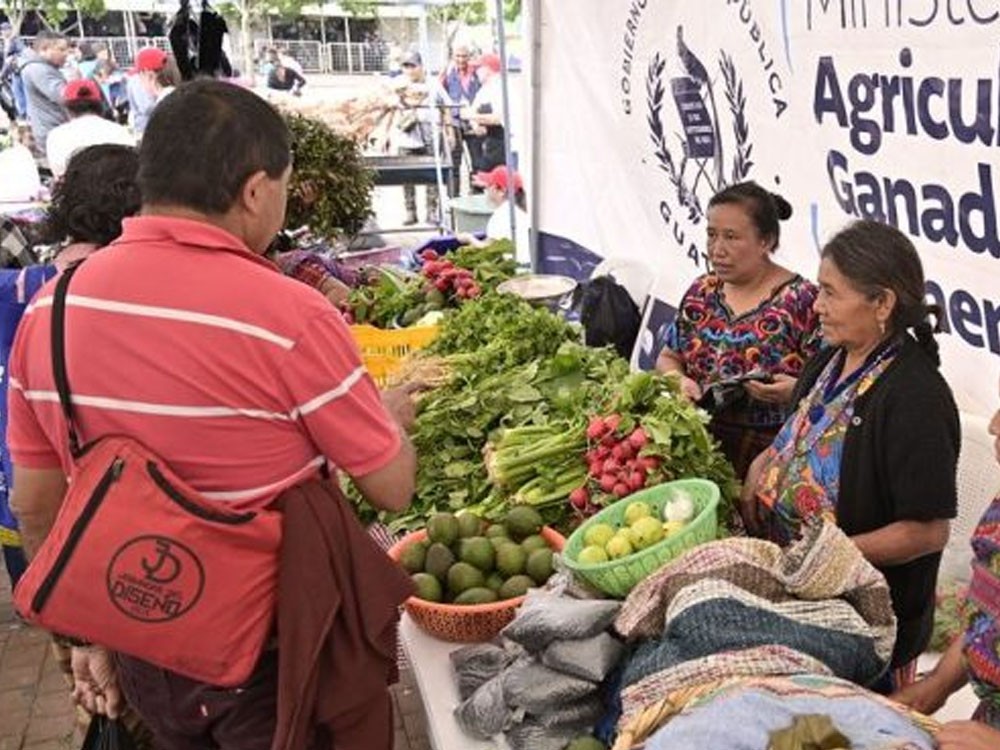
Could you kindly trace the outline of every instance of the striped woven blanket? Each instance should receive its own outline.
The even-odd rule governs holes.
[[[735,538],[703,545],[692,550],[640,583],[629,595],[614,625],[620,634],[637,645],[623,672],[620,728],[671,693],[737,676],[750,677],[805,674],[832,675],[863,685],[876,680],[887,668],[896,635],[889,590],[883,576],[864,559],[853,543],[833,524],[819,523],[807,528],[802,538],[786,550],[763,540]]]

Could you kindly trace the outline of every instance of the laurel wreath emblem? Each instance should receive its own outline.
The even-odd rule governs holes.
[[[742,181],[747,177],[753,165],[751,158],[753,145],[749,140],[749,124],[746,118],[746,100],[743,89],[743,84],[738,75],[734,64],[730,55],[723,51],[720,60],[720,67],[723,75],[725,87],[725,93],[733,119],[733,127],[736,144],[736,155],[734,161],[732,173],[732,179],[734,183]]]
[[[700,199],[689,187],[684,177],[684,162],[678,167],[668,146],[662,118],[663,101],[666,92],[663,80],[666,61],[659,53],[655,53],[648,66],[646,85],[647,103],[647,122],[655,156],[659,166],[666,174],[671,184],[676,190],[679,203],[688,208],[690,221],[697,223],[704,215]],[[731,171],[731,183],[741,182],[747,178],[754,164],[752,159],[753,145],[750,139],[750,128],[746,113],[747,102],[742,81],[730,55],[722,50],[719,62],[724,84],[726,98],[732,118],[736,151]],[[683,149],[684,139],[678,134],[678,138]],[[720,190],[727,185],[723,184],[716,187]]]
[[[647,92],[647,122],[649,126],[651,139],[655,147],[654,154],[662,170],[667,173],[668,178],[677,191],[678,203],[689,208],[689,218],[696,223],[703,215],[698,197],[690,191],[680,172],[678,171],[666,142],[661,114],[665,92],[663,81],[663,72],[667,62],[656,52],[649,64],[646,84]]]

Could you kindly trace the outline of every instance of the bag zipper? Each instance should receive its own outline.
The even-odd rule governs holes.
[[[240,525],[254,520],[257,514],[252,511],[235,513],[222,509],[217,510],[203,506],[189,499],[176,489],[162,473],[154,462],[148,461],[146,466],[148,474],[161,491],[185,511],[208,521],[231,525]]]
[[[50,597],[55,586],[69,562],[87,527],[95,515],[113,483],[121,477],[125,464],[125,460],[117,456],[104,474],[72,527],[49,572],[41,583],[32,600],[32,608],[35,613],[40,613]]]

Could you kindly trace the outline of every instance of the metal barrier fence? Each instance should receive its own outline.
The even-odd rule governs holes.
[[[324,44],[318,41],[254,39],[253,44],[255,61],[261,59],[266,49],[274,47],[294,58],[306,73],[381,73],[389,70],[390,52],[388,45],[381,43],[354,43],[338,42]],[[129,67],[133,64],[138,51],[146,47],[156,47],[170,52],[170,45],[168,37],[74,37],[72,41],[106,45],[111,51],[113,60],[121,67]],[[242,67],[241,47],[236,39],[231,39],[232,63],[237,69]],[[29,44],[33,41],[33,37],[22,37]],[[437,59],[432,49],[432,62]]]
[[[326,52],[322,43],[317,41],[291,40],[277,40],[255,39],[254,44],[255,59],[260,59],[267,48],[274,47],[295,59],[306,73],[317,73],[328,72],[329,68],[326,59]]]
[[[170,52],[169,38],[163,37],[70,37],[70,40],[76,43],[88,43],[92,45],[106,45],[111,53],[112,60],[122,67],[131,67],[139,50],[148,47],[155,47]],[[30,44],[34,41],[34,37],[21,37],[26,44]]]

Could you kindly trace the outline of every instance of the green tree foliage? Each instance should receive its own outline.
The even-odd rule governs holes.
[[[0,0],[0,8],[11,22],[15,30],[19,30],[27,13],[32,10],[38,12],[46,22],[53,25],[58,24],[72,12],[78,11],[82,16],[99,17],[105,13],[105,5],[103,0],[76,0],[69,2],[62,0]]]

